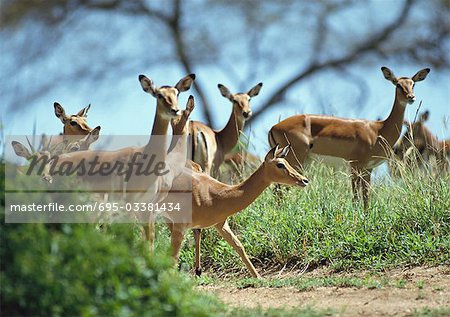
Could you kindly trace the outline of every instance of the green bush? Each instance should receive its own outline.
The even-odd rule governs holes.
[[[192,285],[187,278],[172,268],[172,261],[164,254],[155,254],[151,259],[143,255],[149,252],[140,243],[136,242],[130,225],[113,225],[107,234],[99,232],[91,225],[82,225],[6,224],[2,223],[0,228],[1,240],[0,252],[1,262],[1,311],[4,316],[87,316],[95,315],[106,316],[205,316],[213,314],[218,305],[214,300],[192,290]]]

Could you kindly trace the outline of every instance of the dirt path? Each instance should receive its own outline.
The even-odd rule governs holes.
[[[294,287],[272,288],[265,287],[240,289],[235,286],[220,285],[216,286],[201,286],[200,288],[214,293],[225,303],[232,306],[255,307],[260,306],[264,308],[287,307],[311,307],[321,309],[331,308],[335,311],[336,315],[355,316],[412,316],[415,310],[420,310],[426,307],[431,308],[450,308],[450,271],[448,267],[440,267],[438,268],[418,268],[400,271],[392,271],[381,275],[390,280],[400,280],[404,281],[403,287],[387,286],[377,289],[349,287],[321,287],[306,291],[300,291]],[[325,272],[304,274],[305,277],[320,277]]]

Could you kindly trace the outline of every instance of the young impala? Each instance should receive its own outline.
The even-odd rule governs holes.
[[[365,207],[367,207],[371,172],[373,168],[382,163],[388,157],[387,148],[392,149],[400,135],[406,106],[413,103],[416,99],[413,90],[415,83],[424,80],[430,72],[429,68],[422,69],[412,77],[396,77],[391,70],[386,67],[381,67],[382,72],[385,78],[395,85],[395,98],[391,113],[384,121],[376,121],[360,119],[347,119],[318,115],[298,115],[288,118],[273,126],[269,132],[269,142],[272,146],[276,144],[292,144],[292,150],[287,159],[293,167],[303,163],[308,156],[315,155],[329,156],[342,158],[349,162],[351,167],[353,193],[355,198],[359,197],[358,193],[361,189]]]

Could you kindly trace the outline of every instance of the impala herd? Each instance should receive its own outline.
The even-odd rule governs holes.
[[[449,141],[439,141],[424,125],[429,113],[424,113],[416,123],[403,122],[406,106],[415,101],[414,88],[415,83],[424,80],[430,72],[428,68],[420,70],[413,77],[396,77],[390,69],[382,67],[382,73],[395,87],[395,98],[391,113],[385,120],[346,119],[320,115],[295,115],[280,122],[269,129],[268,138],[271,149],[260,164],[248,178],[236,185],[229,185],[215,179],[221,174],[219,168],[224,161],[231,162],[236,166],[251,159],[255,165],[259,161],[249,153],[237,155],[232,153],[241,135],[246,121],[251,115],[250,100],[259,94],[263,84],[259,83],[245,93],[232,93],[224,85],[218,84],[219,92],[232,103],[232,112],[227,124],[218,132],[202,122],[189,121],[189,117],[194,108],[194,98],[190,95],[185,109],[181,111],[178,105],[179,93],[189,90],[195,79],[194,73],[186,76],[173,86],[155,86],[152,80],[143,75],[138,76],[142,89],[156,99],[156,112],[148,142],[143,147],[128,147],[113,151],[99,151],[89,150],[89,146],[99,138],[100,126],[92,130],[86,121],[90,105],[73,115],[68,116],[60,104],[54,103],[55,114],[63,123],[63,135],[49,140],[42,140],[40,149],[36,150],[28,141],[30,149],[16,141],[11,142],[16,154],[27,159],[44,156],[51,157],[49,165],[54,169],[67,162],[74,163],[95,157],[101,162],[119,162],[125,165],[134,159],[145,161],[147,155],[154,155],[159,162],[182,163],[183,168],[173,174],[171,178],[162,178],[155,175],[135,175],[126,181],[115,174],[99,180],[108,189],[108,183],[120,184],[126,202],[147,201],[161,186],[169,189],[167,195],[157,197],[159,202],[169,201],[176,190],[184,182],[189,181],[191,185],[192,207],[192,217],[187,221],[176,221],[168,214],[162,214],[170,230],[173,256],[176,261],[186,231],[193,228],[195,241],[195,274],[201,275],[200,250],[202,228],[215,227],[220,235],[236,250],[252,276],[259,277],[258,273],[247,256],[243,246],[228,226],[228,217],[246,208],[272,183],[276,183],[304,187],[308,185],[308,179],[300,173],[307,158],[318,156],[337,157],[346,160],[351,168],[351,180],[354,198],[362,200],[367,209],[371,173],[372,169],[391,157],[392,152],[402,159],[413,147],[426,157],[434,156],[445,163],[450,153]],[[154,219],[150,218],[145,228],[146,237],[152,249],[154,238]],[[187,135],[191,136],[191,155],[187,157],[187,143],[183,141]],[[398,143],[403,124],[407,124],[407,132]],[[46,168],[44,178],[50,181],[54,175]],[[169,126],[172,126],[172,139],[169,145]]]

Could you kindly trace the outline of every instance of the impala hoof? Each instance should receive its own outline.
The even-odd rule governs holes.
[[[198,277],[200,277],[202,273],[202,269],[200,268],[196,268],[195,271],[195,275]]]

